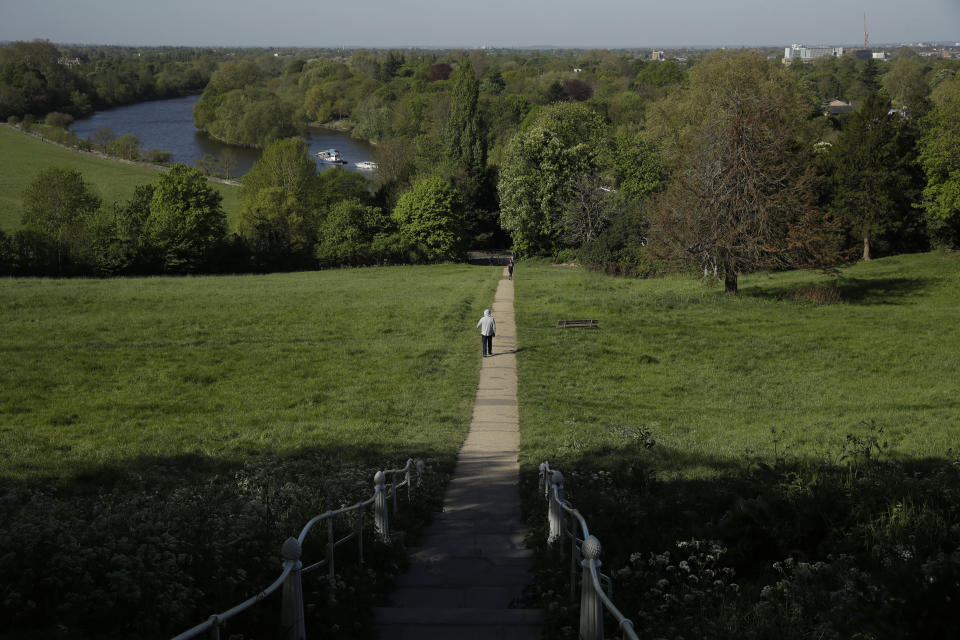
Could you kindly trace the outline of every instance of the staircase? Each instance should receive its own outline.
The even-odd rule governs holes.
[[[522,546],[526,531],[520,518],[517,453],[519,445],[518,416],[516,393],[516,334],[513,315],[513,282],[504,277],[499,284],[492,309],[497,325],[493,356],[483,360],[471,425],[445,495],[443,511],[426,530],[421,547],[411,550],[409,570],[398,578],[390,606],[376,609],[376,626],[383,640],[537,640],[540,635],[541,611],[514,608],[530,576],[532,552]]]

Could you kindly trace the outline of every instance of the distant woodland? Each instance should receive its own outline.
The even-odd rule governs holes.
[[[82,177],[37,176],[34,193],[49,193],[51,183],[73,183],[78,204],[58,213],[35,197],[25,198],[22,232],[0,239],[0,264],[6,273],[59,275],[311,269],[331,266],[457,260],[469,249],[511,249],[518,255],[575,261],[616,274],[644,276],[679,270],[717,277],[733,294],[738,274],[764,269],[815,267],[960,243],[960,61],[926,57],[903,47],[885,61],[845,56],[782,64],[775,51],[684,51],[665,61],[650,60],[649,52],[613,50],[286,50],[64,46],[38,40],[0,46],[0,117],[21,128],[64,131],[75,118],[105,107],[202,92],[193,114],[197,128],[228,144],[264,149],[262,161],[242,180],[244,208],[236,230],[211,222],[200,240],[184,229],[168,237],[151,231],[159,219],[190,215],[188,204],[159,202],[163,184],[145,185],[139,199],[128,203],[90,203]],[[319,174],[297,135],[316,125],[336,127],[375,144],[375,177]],[[61,141],[161,163],[163,150],[140,151],[135,139],[71,140],[65,131]],[[203,190],[186,166],[175,174]],[[170,259],[171,247],[203,246]],[[201,198],[213,218],[222,217],[215,202]]]

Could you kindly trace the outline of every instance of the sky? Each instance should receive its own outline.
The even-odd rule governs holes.
[[[453,47],[457,48],[546,46],[604,48],[664,48],[688,46],[788,46],[792,44],[858,45],[863,43],[863,15],[866,10],[870,43],[960,42],[960,0],[117,0],[0,0],[0,41],[47,39],[55,43],[156,45],[288,47]]]

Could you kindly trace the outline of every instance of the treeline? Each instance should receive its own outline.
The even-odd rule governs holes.
[[[51,112],[60,112],[79,117],[91,114],[94,110],[157,99],[176,97],[200,92],[208,84],[211,75],[223,59],[232,54],[229,50],[186,48],[147,48],[88,46],[59,46],[44,40],[36,40],[29,42],[16,42],[0,47],[0,119],[6,120],[12,116],[28,122],[41,121]]]
[[[226,57],[213,71],[194,112],[195,125],[227,143],[265,148],[294,136],[312,122],[342,127],[376,143],[377,170],[371,189],[350,187],[337,200],[318,196],[312,180],[245,187],[245,215],[237,237],[245,238],[254,269],[296,268],[391,261],[457,259],[466,248],[512,247],[520,255],[547,255],[622,274],[649,275],[679,269],[724,278],[728,291],[736,291],[737,274],[760,269],[823,266],[851,259],[960,244],[960,156],[957,61],[927,58],[903,48],[888,63],[845,56],[788,65],[756,52],[730,51],[665,62],[648,61],[636,51],[251,51]],[[832,114],[824,104],[834,98],[852,101],[852,113]]]
[[[195,124],[226,140],[260,147],[276,136],[293,134],[306,122],[341,122],[359,136],[377,142],[378,185],[383,206],[389,211],[424,178],[439,178],[457,191],[470,219],[496,219],[518,253],[578,260],[617,273],[650,274],[678,268],[722,276],[733,291],[738,273],[764,268],[825,265],[852,259],[854,247],[863,257],[958,244],[956,203],[946,203],[958,162],[949,145],[958,61],[924,58],[903,48],[888,63],[845,56],[789,65],[753,52],[719,52],[680,62],[652,62],[630,52],[596,51],[508,52],[351,52],[350,56],[309,60],[293,57],[272,74],[251,60],[224,63],[215,73],[195,111]],[[833,98],[851,101],[853,114],[831,114],[824,104]]]
[[[472,229],[458,191],[437,177],[419,179],[392,209],[386,209],[368,180],[359,173],[334,170],[319,173],[302,139],[290,137],[270,145],[242,182],[242,208],[236,232],[229,231],[220,195],[211,187],[202,171],[178,163],[151,183],[137,186],[133,197],[127,202],[103,203],[79,171],[54,167],[43,168],[23,193],[22,229],[9,236],[0,231],[0,275],[61,277],[258,272],[319,269],[324,267],[433,262],[459,259],[468,245],[466,232]]]

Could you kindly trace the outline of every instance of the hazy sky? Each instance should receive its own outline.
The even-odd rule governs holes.
[[[871,43],[960,41],[960,0],[372,0],[0,0],[0,41],[43,38],[60,43],[239,46],[494,47],[553,45],[575,47],[632,47],[788,45],[792,43],[850,45],[863,42],[863,14],[866,10]]]

